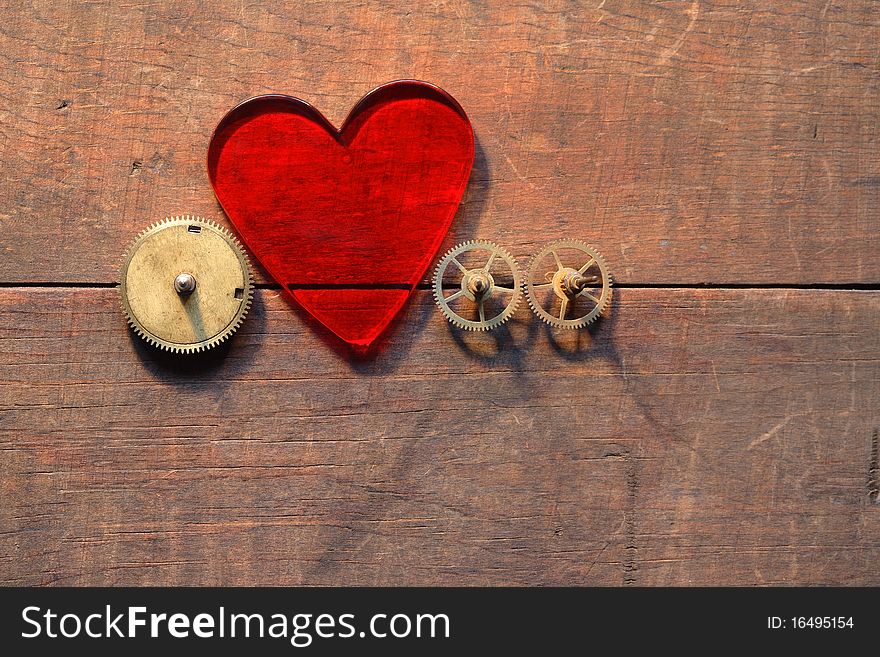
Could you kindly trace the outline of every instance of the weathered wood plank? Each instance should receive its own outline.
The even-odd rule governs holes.
[[[880,292],[620,289],[613,314],[592,333],[549,334],[523,310],[506,333],[453,334],[421,291],[377,358],[351,362],[332,350],[273,290],[259,291],[253,314],[226,352],[191,366],[148,349],[127,332],[113,289],[6,289],[0,291],[0,581],[9,584],[728,584],[780,583],[879,584],[880,532],[876,455],[880,403]]]
[[[703,0],[657,3],[605,0],[589,7],[563,2],[408,5],[315,2],[199,5],[187,3],[28,3],[6,12],[0,30],[0,168],[4,173],[0,211],[0,281],[114,281],[124,244],[148,223],[169,214],[192,213],[221,218],[203,167],[208,137],[225,110],[246,97],[263,92],[288,92],[313,102],[338,124],[361,94],[380,83],[403,76],[429,79],[456,95],[472,117],[480,145],[473,179],[451,239],[492,238],[524,257],[546,241],[569,233],[595,243],[605,251],[619,280],[637,283],[875,283],[879,281],[880,149],[876,148],[880,107],[880,22],[873,1],[722,2]]]

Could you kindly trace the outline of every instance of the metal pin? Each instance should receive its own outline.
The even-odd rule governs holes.
[[[476,296],[480,296],[488,291],[490,284],[488,278],[481,271],[470,275],[467,281],[467,287],[472,294]]]
[[[184,272],[179,274],[174,281],[174,288],[177,293],[182,296],[187,296],[194,292],[196,285],[196,280],[192,274]]]
[[[588,285],[596,283],[600,280],[598,276],[586,276],[576,273],[568,276],[567,275],[564,281],[564,288],[566,292],[572,295],[579,295]]]

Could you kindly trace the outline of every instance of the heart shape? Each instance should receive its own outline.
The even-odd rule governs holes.
[[[475,154],[472,126],[460,105],[448,94],[434,85],[416,81],[397,81],[376,88],[358,102],[338,131],[319,111],[300,99],[281,95],[261,96],[244,101],[225,115],[211,137],[207,162],[210,181],[221,206],[254,256],[293,299],[341,339],[354,346],[369,347],[387,327],[421,279],[441,245],[464,194]]]

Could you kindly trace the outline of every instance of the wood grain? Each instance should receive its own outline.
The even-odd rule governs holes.
[[[58,3],[3,4],[0,49],[0,584],[678,584],[880,584],[880,398],[880,260],[876,257],[880,220],[880,18],[871,0],[805,2],[635,1],[440,2]],[[169,214],[198,214],[222,221],[204,166],[209,135],[222,114],[245,97],[266,92],[292,93],[316,105],[337,125],[365,91],[396,77],[428,79],[454,94],[471,116],[478,142],[474,173],[448,242],[483,237],[507,246],[521,261],[551,239],[570,235],[596,244],[625,288],[616,292],[613,313],[592,332],[551,333],[522,308],[511,326],[484,336],[452,332],[433,308],[427,290],[418,291],[374,359],[352,358],[273,289],[258,290],[254,311],[228,348],[187,362],[149,350],[127,330],[113,287],[125,245],[146,225]]]
[[[145,225],[167,215],[190,213],[221,219],[203,164],[210,132],[225,111],[251,94],[284,91],[314,103],[337,125],[362,94],[388,79],[415,77],[435,82],[453,94],[471,115],[480,147],[468,195],[450,240],[489,237],[523,257],[548,240],[574,233],[603,249],[620,281],[631,283],[878,283],[880,262],[876,256],[880,206],[880,150],[877,145],[880,104],[880,21],[873,1],[720,2],[703,0],[655,3],[603,0],[589,6],[569,2],[405,3],[262,2],[258,3],[13,3],[0,26],[0,168],[4,173],[0,223],[0,282],[115,282],[124,245]]]
[[[272,290],[259,290],[252,315],[226,351],[190,365],[147,348],[127,332],[114,289],[3,289],[0,293],[0,469],[4,504],[0,506],[0,582],[14,584],[878,584],[880,525],[876,473],[880,399],[880,293],[874,291],[625,289],[617,293],[613,314],[591,334],[547,332],[524,311],[500,334],[460,335],[451,331],[421,291],[377,358],[358,362],[336,353]]]

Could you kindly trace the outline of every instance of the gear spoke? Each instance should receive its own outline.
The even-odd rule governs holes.
[[[449,296],[444,298],[444,302],[448,303],[464,295],[464,290],[461,290],[461,289]]]
[[[560,310],[559,314],[558,319],[564,321],[569,302],[567,297],[562,299]]]
[[[585,265],[578,270],[578,273],[582,275],[596,262],[595,258],[591,258]]]
[[[590,293],[583,291],[580,296],[584,296],[592,301],[598,306],[600,303],[600,299],[596,297]]]
[[[557,266],[557,271],[562,270],[565,268],[555,250],[551,250],[551,254],[553,255],[555,262]]]
[[[469,270],[465,268],[460,261],[458,261],[456,257],[452,257],[451,262],[453,262],[459,269],[463,274],[467,274]]]
[[[497,253],[496,251],[492,251],[492,252],[483,269],[487,271],[489,271],[496,257]]]
[[[478,304],[479,315],[479,319],[482,323],[486,321],[485,316],[484,301],[483,297],[480,297]]]

